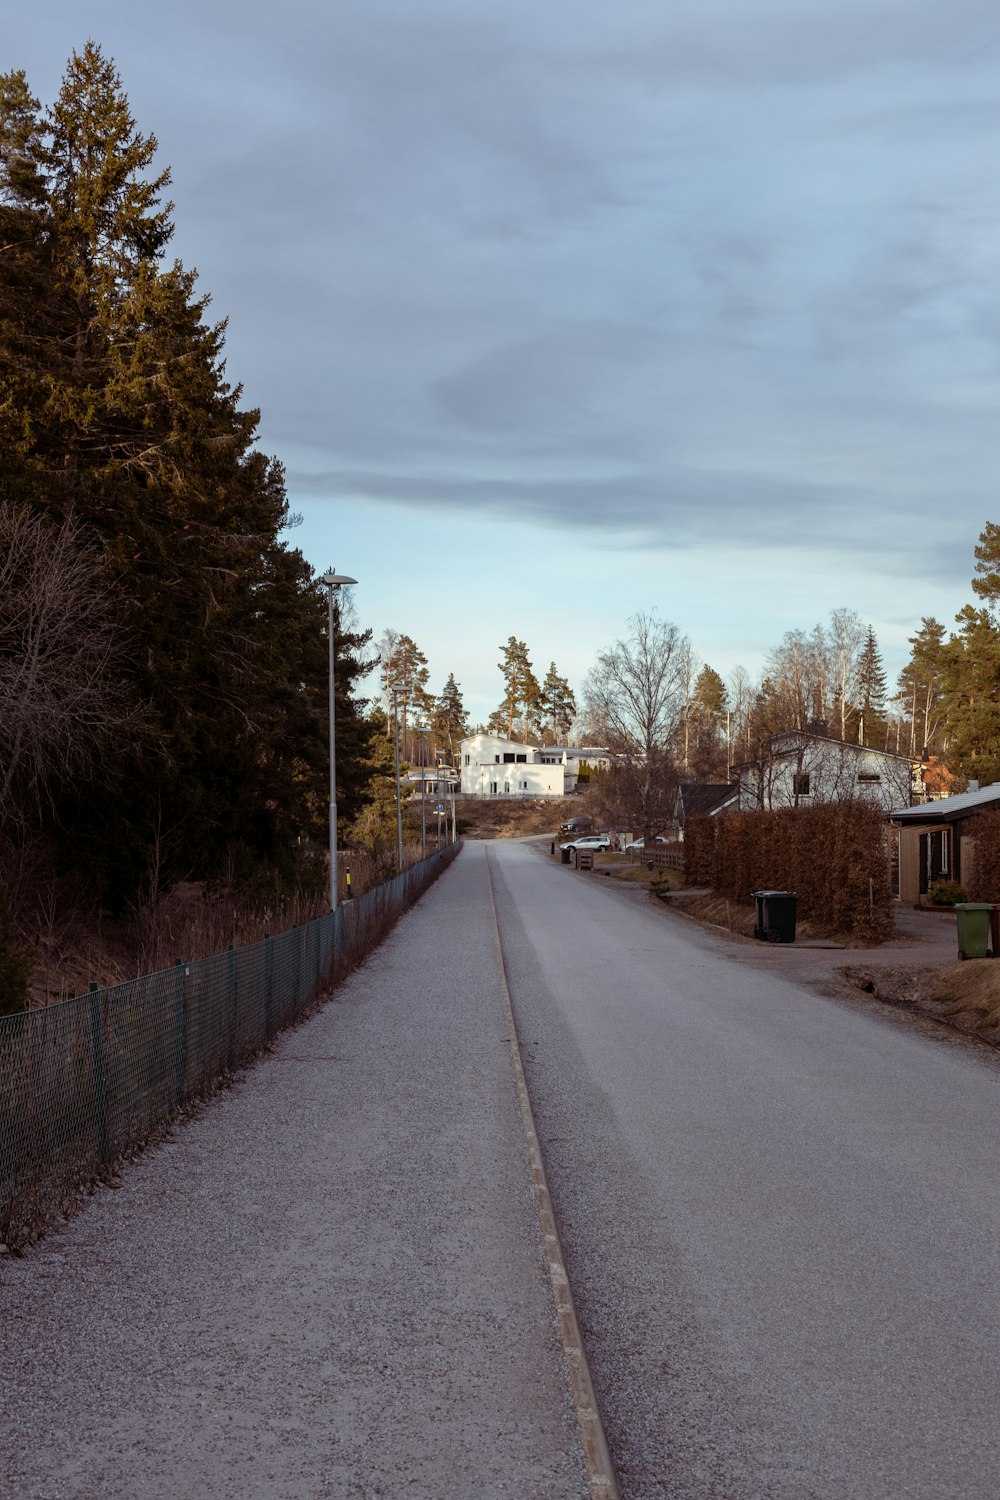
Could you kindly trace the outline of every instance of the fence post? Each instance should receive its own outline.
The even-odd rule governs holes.
[[[265,933],[263,941],[263,957],[265,973],[264,996],[264,1020],[265,1040],[270,1040],[272,1032],[272,971],[273,957],[270,933]]]
[[[178,957],[175,961],[175,1009],[174,1028],[175,1058],[175,1102],[179,1106],[183,1098],[186,1042],[185,1027],[184,988],[183,960]]]
[[[106,1164],[110,1155],[107,1118],[107,1094],[99,987],[95,981],[90,981],[90,997],[96,1121],[97,1126],[99,1159]]]

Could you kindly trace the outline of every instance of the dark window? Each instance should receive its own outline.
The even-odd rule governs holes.
[[[503,753],[503,763],[514,763],[515,759],[515,755],[512,753]]]
[[[495,757],[495,761],[496,763],[500,763],[500,755],[496,753]]]
[[[810,796],[810,773],[805,772],[793,773],[793,795],[798,796]]]
[[[527,754],[517,754],[515,758],[517,763],[527,763]]]
[[[881,778],[879,773],[867,772],[859,772],[857,778],[859,783],[877,784],[880,783]]]
[[[942,877],[950,878],[952,865],[952,831],[949,827],[919,835],[920,863],[920,892],[925,895],[929,887]]]

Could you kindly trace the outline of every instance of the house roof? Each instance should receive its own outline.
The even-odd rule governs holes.
[[[684,783],[678,789],[681,807],[685,816],[696,814],[710,814],[738,796],[739,792],[739,784]]]
[[[939,799],[932,802],[891,812],[889,816],[893,823],[916,823],[939,824],[954,821],[968,815],[1000,805],[1000,783],[993,783],[985,788]]]
[[[919,764],[919,758],[882,749],[876,746],[867,745],[805,730],[792,729],[777,732],[769,737],[773,755],[795,754],[805,741],[834,746],[861,754],[893,760],[913,766]],[[735,769],[741,769],[759,765],[758,759],[740,763]],[[787,747],[781,742],[788,741]]]

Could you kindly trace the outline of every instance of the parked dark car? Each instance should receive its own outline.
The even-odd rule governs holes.
[[[586,815],[581,815],[572,818],[560,826],[560,832],[565,833],[582,833],[589,832],[593,827],[593,818]]]

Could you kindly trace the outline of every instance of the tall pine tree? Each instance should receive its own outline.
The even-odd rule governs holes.
[[[873,627],[869,625],[859,661],[857,675],[857,708],[859,724],[859,742],[863,744],[877,744],[880,731],[884,736],[885,726],[886,696],[887,681]]]
[[[207,320],[208,296],[196,294],[194,273],[162,260],[172,234],[168,171],[152,171],[157,141],[139,133],[113,64],[91,42],[70,60],[58,98],[44,117],[19,71],[0,78],[0,221],[4,272],[0,320],[0,478],[7,499],[61,520],[72,512],[108,556],[116,612],[131,641],[134,691],[148,709],[144,742],[112,764],[114,791],[68,786],[61,810],[64,826],[113,899],[133,892],[155,845],[170,874],[214,875],[230,860],[234,844],[266,858],[293,833],[318,831],[325,691],[322,594],[303,558],[280,540],[288,512],[282,467],[255,448],[258,412],[242,408],[240,388],[226,382],[223,323]],[[359,707],[350,698],[338,707],[338,731],[347,741]],[[341,681],[353,680],[345,656],[364,639],[345,640]]]

